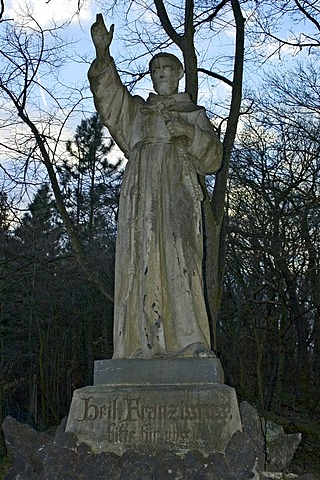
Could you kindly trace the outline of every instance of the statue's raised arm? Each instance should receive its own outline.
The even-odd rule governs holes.
[[[88,72],[89,83],[94,96],[94,103],[103,123],[107,126],[112,136],[124,153],[128,156],[132,118],[135,110],[135,101],[119,77],[116,67],[110,52],[110,46],[113,40],[114,26],[113,24],[108,31],[104,21],[102,14],[97,14],[96,19],[91,28],[91,34],[96,53],[96,57],[92,63]]]
[[[114,27],[113,23],[108,31],[105,25],[103,17],[101,13],[96,15],[96,20],[93,24],[91,28],[91,34],[93,42],[95,47],[96,53],[96,68],[102,69],[106,63],[110,63],[111,58],[110,51],[110,47],[113,37]]]

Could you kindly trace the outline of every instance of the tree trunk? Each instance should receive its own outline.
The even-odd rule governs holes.
[[[225,200],[231,153],[234,143],[239,118],[242,94],[243,65],[244,61],[244,21],[238,0],[231,0],[236,26],[236,40],[233,83],[231,103],[228,121],[225,135],[223,143],[223,163],[221,168],[216,177],[214,189],[211,201],[211,207],[212,213],[205,217],[205,222],[206,240],[208,243],[206,247],[206,264],[205,275],[206,279],[208,304],[210,312],[210,321],[211,339],[213,350],[217,349],[217,332],[218,313],[221,301],[222,289],[222,281],[224,273],[225,258],[224,235],[225,231],[224,227],[225,223]],[[208,208],[205,204],[204,211],[208,213]]]

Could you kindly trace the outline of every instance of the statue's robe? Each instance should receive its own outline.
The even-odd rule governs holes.
[[[210,349],[210,337],[208,319],[204,298],[202,272],[203,248],[202,219],[201,209],[202,191],[196,174],[216,173],[221,164],[222,146],[203,108],[194,104],[187,93],[179,93],[168,97],[151,94],[147,100],[130,94],[119,78],[113,60],[102,71],[98,71],[95,60],[88,73],[96,108],[115,141],[128,159],[124,175],[120,198],[116,252],[114,314],[114,358],[145,358],[164,355],[178,354],[192,344],[201,344]],[[172,138],[164,122],[169,113],[179,116],[194,126],[194,137],[192,143],[185,138]]]

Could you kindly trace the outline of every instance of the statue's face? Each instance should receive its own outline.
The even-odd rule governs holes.
[[[179,69],[174,61],[169,58],[164,56],[156,58],[152,63],[151,78],[152,78],[154,90],[160,95],[168,96],[174,94],[178,93],[178,87],[179,81],[183,75],[183,71]]]

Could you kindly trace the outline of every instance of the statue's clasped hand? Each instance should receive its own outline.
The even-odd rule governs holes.
[[[171,137],[179,139],[186,143],[191,144],[194,134],[194,126],[188,122],[182,119],[177,112],[171,111],[166,108],[162,108],[162,114],[164,118],[166,126],[171,136]]]

